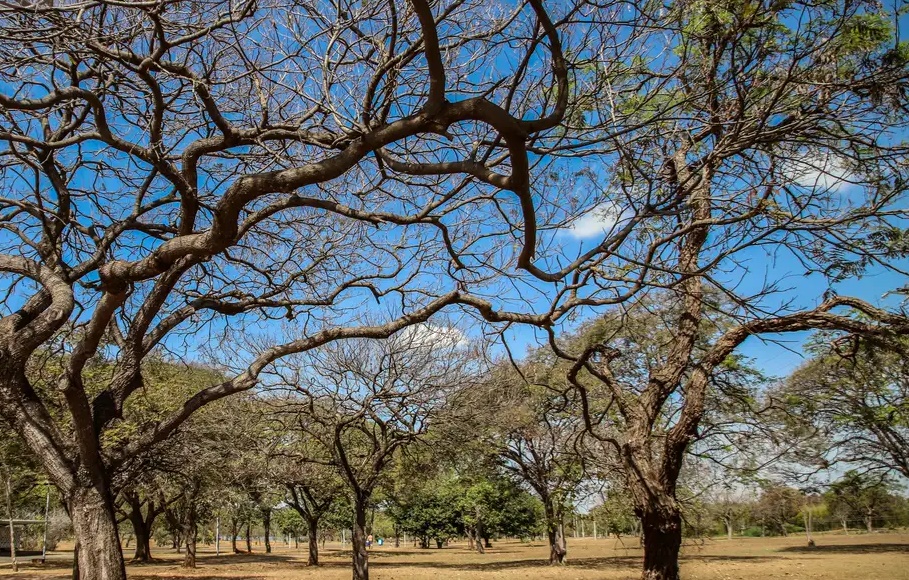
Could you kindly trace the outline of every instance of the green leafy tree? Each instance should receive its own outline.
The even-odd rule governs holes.
[[[768,483],[763,488],[757,503],[756,513],[771,532],[787,537],[792,527],[800,520],[801,509],[804,502],[803,495],[799,490],[774,483]]]
[[[829,508],[847,519],[859,519],[864,522],[867,532],[871,533],[874,529],[875,520],[882,517],[893,505],[893,496],[897,488],[894,482],[888,478],[855,471],[848,471],[840,479],[830,484],[826,496]]]
[[[823,344],[819,345],[815,356],[796,370],[772,393],[780,403],[781,422],[788,431],[801,431],[806,442],[797,448],[797,459],[814,467],[841,464],[857,469],[887,474],[893,472],[909,478],[909,362],[905,355],[908,342],[904,338],[885,340],[854,339],[836,342],[833,349]]]

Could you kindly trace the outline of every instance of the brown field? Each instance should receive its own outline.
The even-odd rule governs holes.
[[[816,548],[808,551],[803,537],[731,540],[718,539],[685,543],[682,559],[682,575],[687,580],[763,580],[771,578],[801,579],[909,580],[909,532],[855,535],[818,535]],[[625,540],[626,549],[612,539],[588,539],[569,540],[569,561],[565,567],[553,568],[546,565],[547,547],[541,543],[499,542],[484,555],[472,553],[461,543],[443,549],[373,548],[370,557],[371,577],[376,580],[425,580],[447,578],[462,580],[589,580],[637,579],[641,555],[634,538]],[[203,580],[241,579],[305,580],[310,579],[347,580],[350,576],[347,552],[331,545],[323,552],[324,564],[317,569],[307,568],[303,544],[298,551],[278,543],[273,554],[263,554],[261,545],[251,554],[215,556],[213,546],[200,546],[199,567],[193,571],[179,568],[179,556],[164,548],[152,549],[157,561],[149,565],[129,565],[128,570],[131,579],[164,580],[190,579]],[[0,559],[0,576],[6,580],[55,580],[68,578],[69,554],[62,552],[44,567],[28,564],[17,575],[11,572],[8,558]]]

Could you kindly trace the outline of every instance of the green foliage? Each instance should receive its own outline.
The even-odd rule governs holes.
[[[805,440],[796,459],[809,464],[829,466],[832,462],[885,473],[894,471],[909,477],[909,449],[905,442],[909,440],[909,363],[905,356],[907,342],[905,338],[890,338],[882,341],[858,340],[848,337],[819,334],[814,337],[814,357],[800,367],[773,392],[773,396],[784,402],[787,407],[779,419],[786,431],[804,433]]]
[[[601,495],[601,503],[591,510],[591,516],[596,520],[599,532],[618,536],[630,534],[635,529],[636,518],[630,496],[623,488],[615,489],[611,488]]]
[[[293,537],[298,537],[306,533],[308,528],[306,523],[297,511],[288,507],[273,510],[272,517],[272,521],[274,528],[283,534]]]
[[[851,470],[845,473],[843,477],[831,484],[825,497],[830,509],[845,519],[872,520],[887,512],[898,502],[894,501],[898,489],[896,485],[891,479]]]
[[[752,526],[745,529],[742,535],[746,537],[762,537],[762,528],[757,526]]]
[[[480,530],[484,537],[503,535],[526,537],[542,533],[543,508],[540,501],[505,477],[491,475],[467,478],[452,476],[444,476],[431,481],[405,495],[400,493],[388,508],[387,512],[400,530],[424,539],[424,545],[428,545],[428,539],[444,540],[471,530]]]

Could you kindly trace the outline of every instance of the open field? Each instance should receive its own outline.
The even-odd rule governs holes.
[[[708,540],[703,543],[687,543],[682,552],[682,573],[685,580],[764,580],[769,578],[885,580],[909,579],[909,533],[842,536],[838,535],[818,536],[818,548],[806,549],[804,537]],[[553,569],[545,565],[547,547],[541,543],[499,542],[484,555],[472,553],[463,545],[455,544],[443,550],[383,547],[372,550],[370,557],[371,577],[378,580],[428,580],[442,577],[463,580],[546,580],[629,579],[638,577],[641,553],[633,538],[627,540],[625,549],[612,538],[608,540],[570,540],[568,566]],[[199,567],[193,571],[179,568],[179,556],[161,547],[154,553],[158,561],[149,565],[131,565],[127,568],[132,579],[169,580],[192,578],[199,580],[244,579],[304,580],[308,579],[345,580],[350,577],[348,552],[328,545],[321,568],[307,568],[304,546],[298,551],[278,544],[273,554],[267,555],[259,551],[249,554],[216,556],[212,546],[200,546]],[[0,576],[6,580],[55,580],[68,578],[68,554],[61,552],[44,568],[29,565],[15,575],[8,566],[8,558],[3,560]]]

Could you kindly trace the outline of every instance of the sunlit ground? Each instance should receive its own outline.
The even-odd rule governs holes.
[[[909,579],[909,533],[876,533],[855,535],[816,535],[817,548],[808,550],[804,536],[785,538],[714,539],[701,542],[687,541],[682,555],[682,576],[688,580],[764,580],[769,578],[874,580]],[[542,543],[497,542],[484,556],[468,551],[465,544],[454,544],[442,550],[387,546],[373,549],[370,555],[371,578],[375,580],[428,580],[437,578],[522,580],[549,579],[625,579],[638,577],[641,553],[635,538],[624,539],[624,546],[613,539],[589,539],[569,539],[569,557],[566,567],[552,568],[546,565],[547,547]],[[272,554],[264,554],[264,546],[253,544],[253,554],[214,554],[214,546],[199,545],[198,569],[184,570],[179,565],[182,556],[162,547],[152,550],[157,561],[148,565],[128,565],[129,578],[167,579],[188,578],[215,580],[232,578],[289,580],[316,578],[330,580],[350,578],[349,553],[330,543],[323,552],[323,566],[308,569],[304,544],[298,550],[278,542]],[[70,578],[71,552],[59,551],[44,567],[27,562],[17,575],[10,570],[8,557],[0,560],[0,578],[44,580]]]

